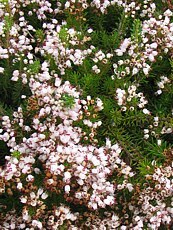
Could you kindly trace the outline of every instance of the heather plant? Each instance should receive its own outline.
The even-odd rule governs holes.
[[[173,6],[170,1],[136,0],[132,1],[126,0],[77,0],[62,1],[46,0],[0,0],[0,222],[2,230],[11,229],[111,229],[130,230],[151,229],[171,229],[173,222],[173,110],[172,102],[173,98],[172,76],[173,60]]]

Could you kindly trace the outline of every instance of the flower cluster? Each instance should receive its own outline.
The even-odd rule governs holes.
[[[2,124],[3,128],[1,131],[0,139],[4,141],[10,149],[11,156],[6,156],[6,164],[5,169],[1,171],[1,177],[5,180],[7,190],[10,196],[16,191],[21,191],[23,195],[19,198],[22,204],[33,207],[38,206],[39,210],[44,204],[43,200],[47,199],[48,195],[46,191],[51,191],[57,194],[64,192],[64,199],[71,202],[83,204],[92,209],[104,208],[107,206],[113,206],[116,202],[116,190],[127,189],[130,193],[133,189],[133,185],[127,180],[134,175],[131,171],[131,168],[120,158],[121,148],[118,144],[112,145],[107,138],[106,146],[100,147],[80,144],[83,133],[81,128],[73,125],[74,122],[80,120],[86,116],[94,115],[95,122],[85,119],[83,119],[83,124],[92,129],[92,131],[89,135],[92,141],[96,129],[102,124],[97,118],[97,113],[103,109],[103,104],[101,99],[92,100],[89,95],[86,100],[80,99],[80,93],[66,80],[63,84],[61,79],[55,73],[52,77],[49,73],[48,65],[45,61],[41,67],[41,72],[29,78],[29,84],[32,95],[28,100],[25,113],[21,106],[13,114],[12,120],[7,116],[2,116]],[[35,184],[40,174],[45,173],[44,184],[46,192],[41,188],[36,191],[37,187]],[[121,177],[122,181],[111,183],[108,179],[110,175]],[[26,208],[27,212],[24,219],[28,221],[31,218]],[[50,79],[54,79],[54,85],[49,83]],[[38,165],[39,161],[43,167],[42,171]],[[24,136],[17,136],[22,131]],[[27,125],[29,120],[32,125]],[[30,117],[30,111],[32,111],[32,117]],[[13,183],[13,189],[9,188]],[[36,226],[41,224],[34,222]]]
[[[98,98],[95,99],[97,100],[91,99],[91,96],[87,96],[87,100],[81,100],[82,108],[83,112],[80,117],[80,118],[85,126],[83,129],[82,135],[83,137],[83,141],[88,141],[94,145],[94,144],[98,143],[98,139],[96,138],[97,134],[97,129],[102,125],[102,121],[97,119],[98,115],[98,111],[101,111],[103,108],[103,102]]]
[[[67,229],[71,230],[86,229],[107,229],[134,230],[171,228],[173,224],[173,152],[172,148],[173,120],[172,100],[173,96],[172,84],[173,20],[170,1],[159,0],[158,5],[152,0],[74,0],[60,1],[38,0],[2,0],[0,4],[0,197],[0,225],[3,230],[10,229],[46,230]]]
[[[69,229],[75,229],[72,227],[76,227],[72,223],[77,219],[79,214],[77,213],[71,213],[68,207],[63,206],[65,205],[60,205],[59,207],[55,207],[50,211],[46,213],[43,206],[41,210],[40,208],[41,214],[40,218],[41,217],[43,221],[38,220],[38,216],[35,216],[35,218],[31,219],[31,214],[30,216],[29,211],[25,206],[22,212],[22,215],[18,215],[14,210],[6,214],[2,227],[4,229],[17,229],[15,228],[24,229],[45,229],[43,230],[50,229],[56,229],[66,224],[65,226],[68,226]]]
[[[46,176],[44,182],[47,189],[55,190],[64,187],[65,193],[69,194],[70,190],[78,200],[80,200],[93,209],[97,209],[97,206],[103,207],[115,204],[115,190],[118,185],[122,188],[127,188],[132,191],[132,186],[127,181],[128,177],[133,175],[131,168],[124,163],[119,157],[121,149],[117,144],[112,146],[108,139],[106,147],[98,148],[90,145],[84,146],[79,144],[81,133],[81,128],[71,126],[72,120],[76,120],[75,111],[72,113],[70,108],[59,111],[60,106],[55,107],[56,103],[51,98],[51,94],[58,95],[56,99],[61,101],[61,97],[60,93],[68,95],[75,95],[75,89],[69,87],[68,82],[65,82],[61,89],[60,85],[57,91],[47,87],[42,83],[43,88],[38,84],[36,88],[31,88],[35,93],[34,98],[37,98],[39,110],[32,121],[32,127],[25,126],[22,114],[22,109],[20,108],[14,114],[15,117],[12,123],[7,116],[3,117],[3,125],[7,130],[0,135],[1,140],[6,141],[8,146],[11,147],[12,156],[6,157],[7,162],[6,167],[1,176],[7,181],[15,179],[19,190],[23,187],[22,183],[29,182],[34,182],[34,178],[33,173],[40,174],[41,172],[39,168],[33,166],[36,162],[34,158],[37,157],[39,161],[43,163]],[[124,180],[121,186],[116,184],[112,184],[107,180],[108,176],[115,173],[123,176]],[[27,138],[24,136],[19,144],[15,132],[20,128],[31,135]],[[73,109],[78,111],[80,107],[76,98],[76,104],[73,105]],[[47,107],[48,100],[44,101],[46,96],[52,103],[52,107]],[[56,126],[57,117],[61,118],[64,121]],[[25,182],[20,181],[21,174],[26,175]],[[22,196],[21,200],[22,204],[27,202],[27,198]],[[98,107],[100,102],[96,101]],[[42,123],[39,119],[43,119]],[[19,127],[15,127],[17,123]],[[32,197],[35,197],[34,192]],[[71,118],[71,112],[73,116]],[[59,182],[61,179],[62,183]],[[73,184],[71,188],[71,183]]]
[[[157,229],[164,224],[171,226],[172,225],[173,211],[173,201],[172,197],[173,189],[172,177],[173,179],[172,160],[172,149],[166,150],[165,154],[167,159],[167,164],[160,167],[156,167],[152,175],[146,175],[146,178],[149,182],[145,184],[145,188],[138,194],[139,198],[138,203],[139,207],[135,207],[133,204],[129,204],[129,208],[133,211],[134,214],[133,219],[135,227],[130,229],[142,229],[145,225],[149,228],[153,229]]]
[[[130,15],[133,18],[135,18],[137,13],[140,12],[140,16],[143,17],[147,16],[150,17],[152,16],[155,11],[156,7],[155,2],[154,4],[152,0],[145,0],[141,5],[141,2],[139,1],[134,1],[126,0],[128,1],[122,0],[111,0],[113,1],[106,0],[102,1],[98,0],[94,0],[90,3],[92,7],[96,7],[96,9],[100,10],[102,14],[106,14],[107,12],[107,8],[111,6],[117,6],[123,8],[126,17]]]
[[[117,56],[122,56],[126,53],[129,57],[125,59],[120,60],[120,62],[113,65],[115,75],[113,77],[121,78],[130,74],[133,75],[131,76],[138,74],[141,69],[144,75],[148,76],[149,72],[150,72],[152,63],[156,62],[156,58],[162,58],[164,54],[172,54],[172,42],[171,38],[173,29],[172,28],[173,24],[171,22],[172,12],[169,10],[165,10],[163,17],[161,14],[158,19],[152,17],[147,20],[144,20],[142,24],[137,20],[135,26],[137,30],[138,28],[138,33],[133,36],[134,37],[129,38],[125,38],[119,48],[115,50]]]
[[[94,54],[94,58],[92,58],[93,62],[96,63],[98,63],[93,66],[92,65],[92,70],[97,74],[99,74],[101,72],[101,68],[102,66],[107,64],[109,63],[109,59],[111,59],[113,55],[114,54],[109,53],[105,54],[106,53],[102,53],[104,52],[100,50]]]
[[[137,93],[136,91],[138,86],[132,85],[130,86],[129,86],[127,90],[128,94],[127,95],[126,91],[119,88],[118,87],[116,91],[116,95],[115,99],[117,100],[117,104],[120,106],[122,111],[127,111],[125,110],[130,109],[132,111],[134,110],[136,106],[141,109],[143,109],[143,113],[149,115],[150,113],[150,111],[149,110],[145,108],[145,106],[148,102],[144,96],[142,92]]]
[[[172,83],[171,82],[167,77],[163,76],[161,76],[160,79],[162,81],[157,82],[157,86],[160,88],[154,93],[157,95],[163,94],[162,93],[163,89],[164,91],[165,85],[166,84]]]
[[[172,134],[173,130],[172,126],[168,126],[165,122],[163,118],[158,118],[160,117],[156,116],[153,119],[152,123],[150,123],[150,125],[146,128],[143,130],[144,134],[144,139],[146,140],[152,137],[156,138],[158,146],[160,146],[162,143],[162,137],[167,134],[167,135]]]
[[[81,50],[77,48],[76,50],[75,47],[77,45],[82,45],[86,42],[90,40],[90,37],[86,37],[86,36],[82,39],[80,41],[78,37],[81,37],[81,32],[76,31],[72,28],[68,29],[63,26],[56,25],[59,22],[54,20],[54,24],[50,26],[48,25],[50,24],[44,24],[44,28],[48,31],[44,31],[47,35],[44,41],[44,46],[37,50],[42,54],[40,55],[46,55],[46,54],[50,55],[54,58],[55,62],[58,66],[58,68],[60,71],[61,75],[65,75],[65,69],[71,67],[72,63],[75,65],[82,65],[83,62],[86,57],[90,55],[95,47],[93,46],[87,49]]]

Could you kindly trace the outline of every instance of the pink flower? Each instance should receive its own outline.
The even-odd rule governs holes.
[[[62,135],[61,134],[60,139],[63,144],[67,144],[68,143],[70,139],[70,135]]]

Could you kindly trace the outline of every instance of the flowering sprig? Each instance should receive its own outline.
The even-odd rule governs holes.
[[[134,173],[130,173],[130,168],[126,171],[126,164],[119,158],[119,154],[121,151],[118,145],[111,146],[110,142],[105,149],[91,146],[83,146],[79,144],[82,129],[78,127],[72,127],[72,122],[78,119],[78,115],[81,107],[79,103],[79,93],[76,92],[74,88],[70,86],[69,82],[65,82],[61,87],[60,79],[57,87],[52,87],[46,83],[41,84],[33,79],[30,80],[31,89],[33,95],[37,100],[39,110],[37,110],[30,127],[25,125],[24,118],[21,107],[17,112],[14,113],[15,118],[11,123],[8,117],[3,117],[3,124],[4,128],[8,124],[9,129],[0,136],[2,140],[6,141],[8,146],[11,147],[11,152],[20,152],[20,158],[16,157],[13,153],[11,157],[5,157],[8,162],[6,169],[1,173],[7,182],[8,181],[15,177],[19,177],[23,174],[30,176],[34,180],[33,172],[37,172],[39,175],[39,169],[32,167],[36,163],[34,158],[37,156],[44,166],[47,175],[49,171],[50,176],[45,180],[45,184],[50,185],[54,184],[54,180],[50,179],[56,175],[63,179],[64,187],[66,193],[70,193],[70,178],[73,177],[76,181],[73,188],[77,186],[82,186],[80,191],[78,187],[78,192],[74,191],[77,199],[84,200],[85,204],[89,197],[89,201],[88,206],[97,210],[97,205],[104,207],[107,205],[113,205],[115,201],[114,194],[115,190],[115,186],[106,180],[109,174],[113,173],[115,169],[118,170],[118,175],[122,174],[127,180],[129,172],[132,177]],[[31,135],[27,138],[23,138],[20,143],[17,144],[15,140],[15,134],[12,123],[18,123],[22,129]],[[72,108],[64,106],[63,108],[61,95],[74,95],[75,99]],[[102,109],[102,103],[100,99],[96,99],[95,111],[98,111]],[[63,122],[57,125],[57,117],[61,118]],[[68,171],[66,171],[65,162],[68,162]],[[98,186],[101,186],[99,190],[103,188],[103,192],[98,192]],[[51,107],[47,107],[49,102],[51,102]],[[93,183],[99,183],[99,184],[94,186]],[[59,104],[54,102],[58,100],[59,100]],[[118,169],[118,164],[120,164],[120,169]],[[79,165],[83,162],[84,166]],[[54,96],[54,100],[50,97]],[[54,189],[52,185],[50,189]],[[91,194],[91,187],[93,191]],[[77,113],[75,114],[75,109]]]
[[[146,114],[150,115],[150,111],[149,110],[145,108],[145,106],[148,102],[144,96],[142,92],[137,93],[137,87],[139,87],[139,85],[133,85],[129,86],[126,94],[126,91],[119,88],[118,87],[116,91],[116,95],[115,99],[116,99],[119,106],[121,106],[121,109],[124,113],[128,108],[131,112],[132,111],[137,108],[142,109],[142,111],[145,115]]]
[[[2,153],[0,157],[0,196],[0,211],[0,222],[3,229],[115,229],[157,229],[172,226],[172,131],[172,78],[171,74],[172,62],[172,13],[170,3],[159,0],[157,5],[151,0],[101,0],[78,0],[60,1],[38,0],[27,1],[19,0],[2,0],[0,4],[0,115],[0,149]]]
[[[126,52],[129,57],[121,61],[124,67],[122,71],[120,65],[114,64],[114,72],[116,77],[120,78],[130,74],[131,76],[138,74],[142,70],[147,77],[151,69],[151,65],[156,61],[156,58],[161,57],[165,54],[171,54],[172,50],[171,49],[171,42],[170,38],[172,33],[172,24],[170,21],[173,13],[169,10],[165,11],[163,16],[161,16],[157,19],[153,17],[143,21],[141,28],[137,33],[140,32],[140,37],[143,39],[140,42],[133,38],[125,38],[120,47],[121,48],[114,50],[118,56],[123,56]]]
[[[172,173],[172,149],[168,150],[165,150],[165,155],[169,163],[164,166],[156,167],[152,175],[146,175],[146,180],[147,178],[148,183],[146,183],[144,188],[142,191],[138,191],[139,198],[138,203],[139,207],[135,207],[133,204],[129,204],[129,209],[134,212],[133,220],[135,225],[135,229],[142,229],[142,227],[147,226],[148,228],[157,229],[164,224],[172,226],[172,222],[172,186],[173,186],[172,181],[173,174]]]

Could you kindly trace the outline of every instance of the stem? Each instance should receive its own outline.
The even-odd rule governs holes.
[[[122,12],[124,13],[122,13],[119,25],[118,30],[118,34],[120,38],[121,38],[125,31],[126,16],[126,15],[124,11]]]

